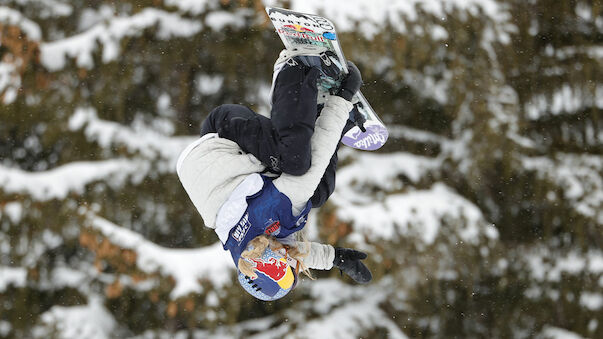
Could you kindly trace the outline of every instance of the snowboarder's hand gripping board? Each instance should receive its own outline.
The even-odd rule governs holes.
[[[300,49],[313,51],[317,53],[326,50],[334,53],[345,76],[350,72],[349,66],[343,54],[333,23],[327,19],[318,15],[301,13],[284,9],[272,7],[266,7],[267,12],[286,49],[291,50]],[[350,118],[356,125],[345,134],[341,141],[346,145],[360,150],[376,150],[383,146],[388,138],[388,131],[362,93],[356,89],[349,100],[354,104],[354,108],[350,113]],[[319,99],[324,98],[326,92],[337,94],[345,83],[346,76],[337,79],[329,78],[320,79],[318,84],[319,90]]]

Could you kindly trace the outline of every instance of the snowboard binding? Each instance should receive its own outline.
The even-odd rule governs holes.
[[[335,53],[323,47],[311,47],[301,48],[295,48],[290,50],[286,49],[282,51],[275,65],[283,63],[289,66],[296,66],[301,64],[307,67],[319,69],[321,75],[317,82],[318,89],[327,92],[332,92],[338,89],[342,81],[345,76],[342,65]]]

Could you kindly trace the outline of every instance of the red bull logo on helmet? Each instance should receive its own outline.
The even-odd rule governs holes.
[[[272,280],[276,282],[281,288],[286,289],[290,288],[293,284],[294,280],[294,276],[285,258],[278,259],[273,257],[269,257],[267,261],[260,259],[249,259],[256,264],[255,269],[268,277]]]

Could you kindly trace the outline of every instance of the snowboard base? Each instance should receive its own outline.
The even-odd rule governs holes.
[[[312,48],[326,48],[335,53],[345,73],[348,73],[347,64],[336,33],[334,24],[327,19],[317,15],[301,13],[284,9],[272,7],[266,7],[266,11],[286,49],[292,50],[297,47]],[[362,150],[372,151],[381,148],[389,138],[387,129],[370,105],[360,90],[352,100],[356,108],[366,119],[364,126],[367,132],[363,132],[356,126],[345,134],[342,141],[347,146]]]

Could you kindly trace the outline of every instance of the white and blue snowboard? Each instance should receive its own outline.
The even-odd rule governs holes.
[[[286,49],[292,50],[300,46],[305,49],[318,48],[326,48],[336,54],[345,73],[348,74],[347,63],[337,37],[335,27],[331,21],[318,15],[301,13],[284,9],[272,7],[265,8],[277,32],[284,44]],[[342,141],[345,145],[362,150],[376,150],[383,146],[388,138],[388,130],[360,91],[351,99],[358,110],[366,119],[364,126],[367,132],[363,132],[357,125],[344,135]],[[323,79],[323,83],[319,83],[319,100],[326,95],[329,88],[338,87],[337,80]]]

